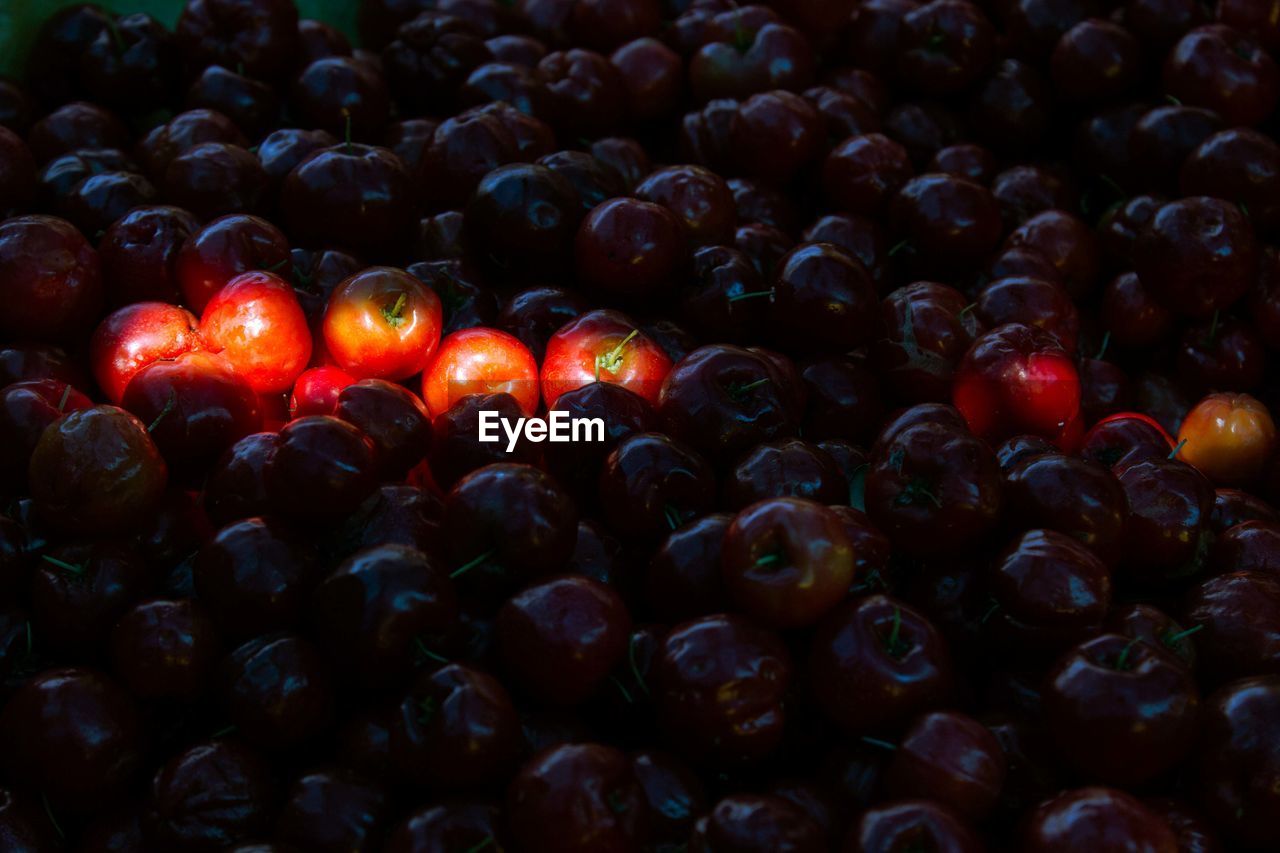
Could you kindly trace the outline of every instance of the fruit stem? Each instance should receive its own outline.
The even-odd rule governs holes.
[[[775,292],[770,288],[769,290],[747,292],[727,297],[728,302],[732,303],[748,299],[767,296],[772,298]]]
[[[1115,669],[1121,671],[1126,671],[1129,667],[1128,659],[1129,653],[1133,646],[1140,641],[1135,637],[1128,642],[1118,655],[1115,664]]]
[[[407,293],[402,291],[399,294],[394,305],[390,308],[384,308],[382,311],[385,321],[394,328],[399,328],[405,321],[403,314],[407,299]]]
[[[344,129],[345,151],[348,155],[352,154],[352,117],[349,109],[344,107],[341,112],[344,119]]]
[[[741,400],[745,394],[770,382],[770,378],[766,377],[744,385],[731,386],[729,390],[730,396],[737,400]]]
[[[450,573],[450,578],[456,578],[464,574],[489,559],[496,552],[492,549],[474,558],[462,566]]]
[[[610,675],[610,680],[622,695],[625,701],[629,704],[634,704],[634,699],[623,683],[616,676]]]
[[[635,658],[636,636],[633,634],[629,641],[628,650],[628,664],[631,670],[633,676],[638,686],[644,691],[646,695],[650,692],[646,682],[639,668]]]
[[[1000,607],[999,602],[992,600],[989,606],[980,619],[980,624],[985,625],[995,613],[999,611]]]
[[[1102,360],[1109,346],[1111,336],[1111,332],[1107,330],[1104,334],[1101,344],[1097,353],[1095,356],[1095,360]]]
[[[889,249],[888,254],[889,257],[894,257],[898,254],[904,251],[912,251],[909,239],[904,239],[893,246]]]
[[[123,36],[114,17],[107,17],[106,26],[118,56],[121,56],[127,52],[128,46],[124,40]]]
[[[665,503],[663,509],[665,518],[671,530],[675,530],[679,528],[683,522],[682,517],[678,509],[669,503]]]
[[[420,637],[415,637],[413,641],[416,652],[423,657],[446,665],[452,662],[448,659],[433,651],[427,646]]]
[[[1175,634],[1169,635],[1163,638],[1164,645],[1172,646],[1176,645],[1186,638],[1204,629],[1204,624],[1200,624],[1184,630]]]
[[[494,836],[490,835],[483,840],[468,848],[464,853],[479,853],[492,845],[495,841]],[[498,0],[508,6],[514,0]]]
[[[173,411],[176,406],[176,391],[171,388],[165,405],[160,412],[147,428],[148,433],[152,433],[161,422],[166,417]]]
[[[612,374],[619,368],[622,350],[639,334],[639,329],[634,329],[623,338],[613,349],[606,353],[597,357],[595,365],[595,380],[600,382],[600,374],[602,369]]]
[[[1188,440],[1185,438],[1180,440],[1170,452],[1167,458],[1169,460],[1175,460]]]
[[[65,833],[58,822],[48,801],[47,795],[42,794],[41,799],[44,810],[51,824],[60,838],[66,838]]]
[[[869,736],[862,736],[860,740],[869,745],[889,751],[896,751],[898,745],[882,739]]]
[[[236,732],[238,727],[234,725],[229,725],[213,733],[210,737],[214,739],[227,736]]]
[[[62,569],[78,576],[82,576],[85,572],[85,567],[82,565],[70,563],[53,557],[48,555],[42,555],[42,559],[58,568]]]
[[[901,637],[901,611],[900,607],[895,607],[892,626],[889,637],[886,642],[886,652],[892,657],[896,659],[900,659],[906,650],[903,646],[905,645]]]
[[[764,567],[774,565],[781,561],[781,555],[774,553],[762,555],[756,560],[754,565],[757,567]]]
[[[60,413],[63,413],[71,391],[71,387],[68,383],[64,388],[58,404],[57,409]]]

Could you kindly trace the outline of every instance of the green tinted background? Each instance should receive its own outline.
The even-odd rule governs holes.
[[[45,18],[58,9],[76,4],[85,0],[0,0],[0,73],[20,77],[27,51]],[[334,25],[355,41],[355,23],[358,0],[295,0],[301,17],[319,19]],[[146,12],[172,28],[184,4],[183,0],[96,0],[96,4],[119,13]]]

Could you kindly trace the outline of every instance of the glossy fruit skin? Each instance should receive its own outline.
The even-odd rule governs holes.
[[[285,223],[303,245],[339,245],[374,254],[394,248],[409,236],[414,223],[410,175],[399,157],[386,148],[359,144],[341,144],[312,153],[291,171],[282,185],[280,205]]]
[[[1110,571],[1097,556],[1074,539],[1052,530],[1030,530],[1015,538],[993,564],[987,574],[988,588],[995,609],[984,626],[995,643],[1011,649],[1011,655],[1052,656],[1097,632],[1101,627],[1111,602],[1112,586]]]
[[[541,461],[542,455],[538,444],[519,438],[512,452],[507,452],[505,442],[480,441],[479,413],[491,411],[510,421],[525,416],[515,398],[506,393],[468,395],[456,402],[450,409],[434,418],[432,446],[429,462],[433,478],[440,488],[448,489],[464,476],[491,463],[504,462],[535,464]]]
[[[977,298],[974,310],[985,327],[994,328],[1007,323],[1019,323],[1040,328],[1053,335],[1067,352],[1075,352],[1079,330],[1079,318],[1077,310],[1065,288],[1055,282],[1022,276],[1012,276],[995,280],[982,289]]]
[[[1178,457],[1199,469],[1216,483],[1224,485],[1242,485],[1256,479],[1276,444],[1275,426],[1266,407],[1250,395],[1218,393],[1207,396],[1187,415],[1179,431],[1178,440],[1184,443]]]
[[[963,412],[970,429],[975,435],[992,440],[1022,433],[1036,434],[1069,446],[1079,413],[1081,393],[1078,372],[1057,338],[1037,328],[1011,323],[992,330],[976,340],[957,367],[953,393],[953,404]]]
[[[823,167],[823,184],[828,195],[839,208],[849,213],[864,216],[871,216],[879,212],[902,186],[912,177],[913,171],[908,152],[899,144],[879,132],[851,137],[838,145],[828,154]]]
[[[207,465],[242,438],[261,429],[263,421],[257,393],[225,358],[203,351],[182,353],[172,360],[155,361],[139,370],[130,381],[122,400],[122,406],[148,425],[151,438],[176,474]]]
[[[159,302],[140,302],[121,308],[109,315],[99,324],[90,341],[90,362],[99,387],[111,402],[119,403],[129,382],[138,371],[157,360],[175,358],[184,353],[203,348],[203,340],[199,333],[196,318],[188,311],[175,305]]]
[[[607,201],[592,210],[582,222],[575,238],[575,267],[580,281],[598,294],[620,300],[638,301],[671,291],[675,277],[686,260],[686,233],[680,219],[666,207],[637,199],[620,198]]]
[[[1211,483],[1196,469],[1176,461],[1159,459],[1131,464],[1118,474],[1131,511],[1125,533],[1125,572],[1129,579],[1148,582],[1194,574],[1203,564],[1214,497]]]
[[[627,652],[631,621],[624,602],[613,589],[589,578],[567,576],[541,582],[512,597],[498,613],[496,624],[499,652],[510,678],[543,704],[575,706],[596,691]]]
[[[207,303],[201,317],[200,334],[205,346],[212,352],[219,353],[241,374],[254,390],[260,393],[281,393],[290,389],[310,360],[312,342],[308,324],[292,288],[282,279],[272,273],[262,271],[243,274],[232,279]]]
[[[131,783],[141,762],[141,719],[131,697],[118,683],[99,671],[75,668],[48,669],[25,683],[5,705],[2,719],[8,741],[10,766],[60,807],[79,812],[86,811],[94,799],[109,796],[117,786]]]
[[[402,480],[412,468],[425,458],[432,442],[431,419],[422,401],[408,389],[385,380],[365,379],[343,388],[337,398],[334,415],[360,429],[373,443],[379,479],[387,481]]]
[[[704,457],[685,444],[659,432],[642,432],[626,437],[611,451],[600,470],[598,492],[602,515],[612,530],[620,536],[640,541],[657,538],[710,510],[715,503],[716,487],[713,470]]]
[[[1186,666],[1162,650],[1117,634],[1103,634],[1068,651],[1046,674],[1043,698],[1048,728],[1065,761],[1089,777],[1109,784],[1132,785],[1153,778],[1179,763],[1192,747],[1198,730],[1199,692]]]
[[[210,851],[226,849],[227,845],[245,841],[266,831],[270,824],[275,793],[270,764],[259,754],[237,739],[219,739],[196,743],[169,759],[152,778],[147,799],[144,833],[148,843],[168,848]],[[211,790],[219,795],[211,805],[206,798]]]
[[[668,623],[677,623],[729,609],[729,603],[723,586],[720,565],[724,536],[733,517],[726,513],[710,513],[688,523],[669,533],[651,557],[645,576],[645,600],[659,618]]]
[[[344,388],[357,382],[355,377],[336,367],[322,366],[311,368],[300,374],[289,397],[288,411],[291,419],[313,415],[335,415],[339,394]]]
[[[331,722],[334,699],[332,676],[320,652],[308,639],[286,633],[268,635],[250,640],[232,651],[223,666],[222,697],[231,719],[246,740],[266,750],[283,750],[306,742],[322,732]]]
[[[281,523],[260,518],[250,518],[225,525],[198,553],[193,571],[195,592],[213,620],[220,635],[232,641],[241,641],[270,632],[291,629],[298,624],[306,599],[314,583],[316,556],[313,548]]]
[[[331,416],[312,416],[291,421],[280,430],[279,443],[266,465],[264,475],[267,493],[275,511],[295,518],[317,520],[341,518],[354,511],[374,490],[376,483],[376,461],[373,441],[356,427]]]
[[[572,555],[577,529],[577,511],[570,497],[551,477],[529,464],[495,463],[476,470],[455,483],[445,499],[444,528],[450,531],[449,555],[454,566],[472,565],[457,577],[461,588],[488,597],[508,593],[534,578],[560,570]],[[511,508],[522,507],[517,516]]]
[[[778,636],[736,615],[711,615],[678,625],[666,636],[654,665],[652,679],[659,724],[676,745],[705,761],[728,766],[749,764],[771,754],[781,741],[786,711],[781,703],[791,677],[791,659]],[[733,683],[733,690],[723,689]]]
[[[721,561],[724,584],[731,598],[751,617],[778,629],[812,624],[845,597],[854,578],[853,548],[838,517],[824,506],[813,501],[790,497],[780,497],[757,502],[738,513],[726,532]]]
[[[841,503],[848,497],[849,488],[845,473],[835,459],[821,447],[801,439],[787,439],[760,445],[742,457],[730,472],[721,490],[729,507],[739,509],[760,500],[781,497],[796,497],[831,504]]]
[[[67,384],[54,379],[42,379],[12,383],[0,389],[0,473],[15,486],[25,486],[31,456],[44,430],[68,412],[90,408],[93,404],[90,399]]]
[[[1105,417],[1093,426],[1086,434],[1080,448],[1081,455],[1098,462],[1117,472],[1137,461],[1166,459],[1175,446],[1175,442],[1165,429],[1151,416],[1135,412],[1123,412]]]
[[[1165,87],[1174,95],[1187,102],[1213,109],[1234,125],[1247,126],[1257,124],[1271,112],[1280,96],[1280,70],[1273,59],[1254,41],[1228,26],[1219,23],[1194,28],[1181,38],[1166,58],[1163,73]]]
[[[791,436],[798,430],[800,414],[793,398],[794,386],[786,382],[777,365],[757,352],[730,345],[709,345],[691,352],[673,366],[659,394],[658,407],[659,415],[672,435],[717,461],[729,461],[761,442]]]
[[[441,302],[438,296],[421,282],[402,270],[389,267],[373,267],[343,280],[329,297],[322,324],[325,347],[339,367],[355,377],[397,380],[406,379],[424,370],[439,344],[443,323]]]
[[[150,599],[137,604],[123,614],[112,631],[110,641],[113,667],[129,690],[141,699],[173,699],[186,702],[196,699],[208,689],[211,676],[221,654],[221,644],[212,620],[201,605],[190,599]]]
[[[503,778],[511,769],[519,748],[519,719],[507,691],[497,679],[483,671],[459,664],[449,664],[431,673],[419,675],[403,695],[391,721],[389,736],[393,764],[401,777],[416,784],[425,784],[439,790],[469,790]]]
[[[964,178],[935,173],[917,176],[906,182],[893,198],[889,212],[891,230],[897,239],[909,241],[911,264],[926,275],[935,272],[942,276],[955,267],[968,268],[979,264],[998,245],[1002,228],[999,207],[988,189]]]
[[[978,721],[958,712],[932,712],[916,719],[904,735],[890,762],[885,779],[892,797],[932,799],[955,810],[957,814],[976,820],[986,815],[997,803],[1006,774],[1005,756],[995,736]]]
[[[365,849],[381,836],[382,827],[387,818],[387,793],[382,786],[346,769],[334,768],[308,772],[297,779],[287,793],[276,827],[275,835],[283,843],[316,850]]]
[[[200,313],[228,281],[245,272],[283,268],[290,260],[289,241],[281,230],[266,220],[245,214],[232,214],[214,220],[187,238],[174,261],[174,269],[186,304],[193,312]]]
[[[847,601],[830,612],[819,625],[810,652],[809,666],[815,698],[821,711],[842,729],[856,733],[870,733],[947,702],[955,687],[949,649],[934,626],[915,610],[887,596],[878,594]]]
[[[505,393],[515,398],[526,416],[534,415],[540,398],[538,366],[529,350],[514,336],[493,328],[475,327],[454,332],[444,338],[423,374],[422,397],[433,417],[438,417],[467,395]]]
[[[8,338],[50,343],[70,341],[82,336],[101,312],[104,298],[98,255],[76,228],[64,220],[46,216],[22,216],[0,222],[0,277],[5,283],[5,302],[0,314],[0,331]]]
[[[698,853],[718,853],[722,851],[740,851],[750,853],[756,851],[781,850],[811,853],[827,849],[821,828],[815,820],[798,806],[780,796],[772,795],[737,794],[723,798],[695,823],[689,849]]]
[[[1179,849],[1173,832],[1156,813],[1148,809],[1132,796],[1114,788],[1088,787],[1066,791],[1040,805],[1023,826],[1021,841],[1024,849],[1038,853],[1054,853],[1110,844],[1121,845],[1123,849],[1153,853],[1172,853]]]
[[[1102,465],[1091,460],[1050,452],[1019,461],[1006,471],[1004,481],[1005,504],[1018,522],[1032,528],[1049,528],[1073,537],[1088,547],[1108,563],[1117,558],[1129,512],[1125,493],[1113,474]]]
[[[135,208],[109,226],[97,246],[108,304],[119,305],[142,301],[180,302],[181,296],[176,271],[176,257],[185,241],[200,228],[199,221],[190,213],[180,208],[158,205]]]
[[[1216,681],[1260,675],[1276,674],[1275,652],[1280,641],[1280,579],[1270,572],[1245,570],[1228,572],[1205,580],[1189,592],[1186,603],[1186,622],[1205,627],[1196,635],[1197,651],[1202,661],[1201,671],[1210,675]]]
[[[983,324],[962,293],[946,284],[921,280],[894,290],[881,302],[881,337],[873,342],[872,355],[878,371],[891,379],[890,390],[895,397],[906,403],[946,400],[949,396],[955,367],[981,331]]]
[[[960,429],[936,423],[917,423],[898,432],[874,449],[866,479],[866,505],[868,515],[899,549],[917,556],[931,556],[963,549],[979,542],[996,525],[1002,504],[999,468],[993,453],[984,443]]]
[[[555,271],[561,267],[564,254],[571,245],[581,218],[579,198],[569,179],[555,170],[544,165],[513,163],[494,169],[482,178],[466,207],[467,236],[480,250],[485,260],[500,272],[511,275],[522,275],[545,270]]]
[[[1262,735],[1264,721],[1272,717],[1280,705],[1280,679],[1271,676],[1237,681],[1223,687],[1206,700],[1203,717],[1203,736],[1197,758],[1200,801],[1218,826],[1240,843],[1261,849],[1276,843],[1278,838],[1274,824],[1267,816],[1275,804],[1274,789],[1268,784],[1280,769],[1280,756],[1273,741]]]
[[[101,405],[68,414],[45,430],[33,451],[28,472],[33,497],[41,517],[59,529],[95,534],[113,533],[138,528],[158,504],[168,479],[168,468],[142,423],[130,413],[113,406]]]
[[[598,309],[578,316],[559,329],[547,342],[541,373],[541,394],[549,410],[553,408],[561,395],[594,382],[614,383],[636,394],[652,404],[656,404],[661,386],[672,366],[671,360],[662,349],[647,336],[637,333],[638,327],[625,315],[609,309]]]
[[[1134,247],[1134,265],[1139,277],[1155,298],[1177,313],[1192,318],[1208,318],[1215,312],[1228,308],[1248,291],[1253,281],[1258,259],[1253,227],[1236,205],[1217,199],[1200,196],[1170,202],[1159,209],[1140,234]]]
[[[870,342],[876,334],[876,292],[872,280],[860,262],[833,244],[800,244],[778,262],[773,285],[774,335],[792,351],[845,352]]]
[[[634,848],[642,834],[643,796],[625,754],[615,748],[594,743],[563,744],[540,753],[522,767],[508,785],[505,810],[510,832],[533,849],[557,850],[566,853],[594,851],[624,851]]]
[[[461,800],[463,801],[425,806],[412,812],[394,828],[389,830],[385,849],[390,853],[411,853],[416,850],[438,848],[445,849],[454,844],[472,846],[479,843],[492,844],[488,839],[498,837],[499,810],[497,806],[478,800]]]
[[[203,505],[214,524],[227,524],[233,521],[267,514],[270,508],[265,485],[265,465],[278,447],[279,438],[276,432],[260,432],[247,436],[228,449],[212,466],[206,479]]]
[[[982,844],[965,822],[956,814],[936,803],[928,800],[893,800],[865,811],[846,837],[842,849],[847,853],[858,851],[894,851],[914,843],[926,843],[938,850],[950,853],[976,853],[983,849]]]
[[[29,603],[32,628],[48,638],[46,646],[68,661],[92,661],[107,636],[111,625],[127,605],[149,589],[151,581],[145,564],[136,550],[127,546],[108,543],[96,543],[91,545],[69,545],[53,548],[47,556],[59,560],[63,566],[44,560],[31,578]]]

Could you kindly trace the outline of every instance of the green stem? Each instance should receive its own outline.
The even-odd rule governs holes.
[[[613,349],[602,355],[597,357],[595,365],[595,381],[600,381],[601,369],[613,374],[620,366],[621,352],[639,333],[639,329],[634,329],[623,338]]]
[[[496,552],[492,549],[474,558],[457,569],[450,573],[450,578],[456,578],[464,574],[474,568],[480,565],[492,556]]]
[[[78,576],[84,575],[85,571],[85,566],[67,562],[48,555],[42,555],[42,559],[58,568],[62,569]]]
[[[1188,440],[1184,438],[1180,440],[1170,452],[1167,459],[1171,460],[1175,460]]]
[[[71,387],[68,383],[64,388],[58,404],[57,409],[60,413],[63,413],[71,391]]]
[[[1204,629],[1203,623],[1189,628],[1175,634],[1166,636],[1163,641],[1166,645],[1171,646],[1176,645],[1188,637]]]
[[[747,292],[730,296],[727,301],[731,303],[753,298],[764,297],[771,297],[775,294],[771,288],[770,290]]]
[[[171,389],[165,405],[161,411],[147,428],[148,433],[152,433],[163,420],[173,411],[176,406],[177,400],[175,390]]]

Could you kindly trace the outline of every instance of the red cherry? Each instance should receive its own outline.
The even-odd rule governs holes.
[[[291,286],[278,276],[270,272],[261,271],[242,274],[231,280],[207,304],[200,321],[200,332],[209,350],[223,355],[244,377],[255,391],[280,393],[289,390],[310,359],[312,344],[311,336],[305,315]]]
[[[492,328],[474,327],[452,333],[443,340],[432,362],[422,376],[423,399],[433,418],[445,413],[462,397],[475,394],[507,393],[516,399],[525,416],[533,415],[537,408],[540,396],[537,364],[531,352],[514,336]]]
[[[209,301],[228,281],[242,273],[260,269],[269,271],[283,269],[291,260],[288,239],[276,226],[258,217],[242,214],[234,214],[216,219],[188,238],[178,253],[174,263],[175,274],[187,304],[194,312],[202,312]]]
[[[541,376],[542,397],[550,409],[561,395],[596,381],[608,382],[622,386],[656,405],[661,386],[673,363],[663,349],[640,331],[638,326],[618,311],[597,310],[582,315],[569,322],[548,340]]]
[[[1019,324],[1005,324],[979,337],[958,366],[953,391],[953,404],[962,412],[971,431],[987,440],[997,440],[1023,433],[1036,434],[1064,444],[1079,413],[1081,390],[1079,378],[1074,362],[1054,336],[1040,329]]]
[[[109,401],[119,403],[129,382],[139,370],[158,359],[170,359],[202,347],[196,318],[188,310],[162,302],[139,302],[119,309],[104,319],[93,334],[90,343],[90,362],[96,381]]]
[[[323,366],[305,370],[298,378],[290,395],[288,405],[289,419],[294,419],[314,415],[332,415],[336,412],[338,397],[342,389],[356,382],[356,378],[337,367],[329,366]]]
[[[357,378],[406,379],[426,368],[439,343],[443,326],[441,301],[434,291],[408,273],[391,267],[374,267],[356,274],[339,284],[330,298],[322,324],[325,347],[337,365]]]

